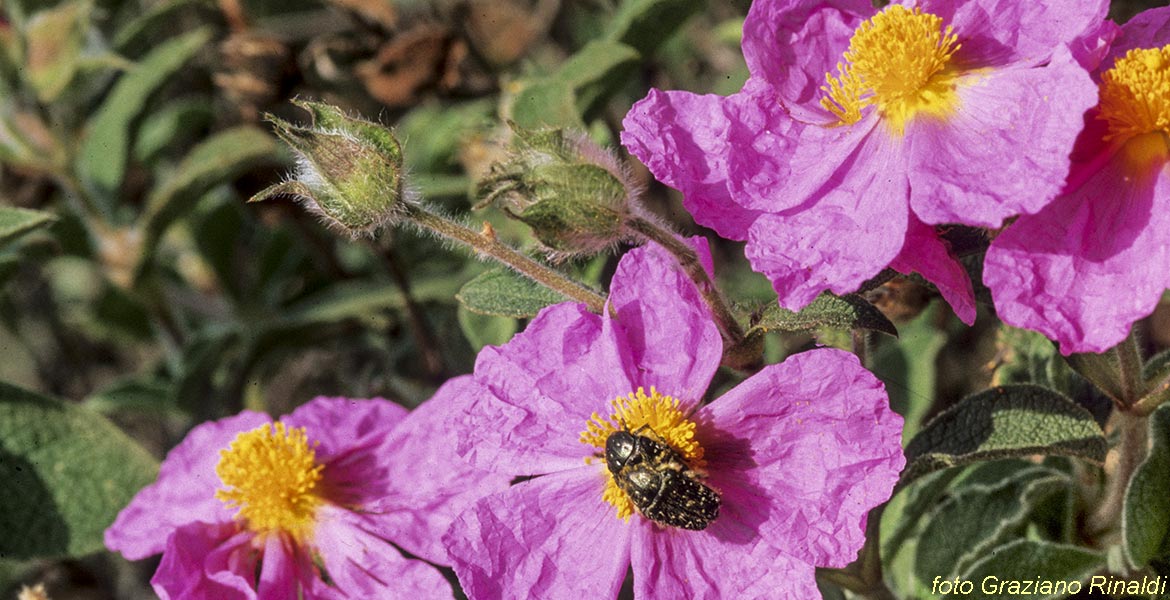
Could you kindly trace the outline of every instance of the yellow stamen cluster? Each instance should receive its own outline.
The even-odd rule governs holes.
[[[278,421],[275,425],[267,424],[236,436],[227,450],[221,450],[216,472],[225,487],[216,492],[216,498],[223,501],[230,508],[238,508],[237,518],[242,520],[250,530],[260,534],[283,531],[301,543],[311,536],[315,513],[322,500],[318,493],[318,485],[322,478],[323,465],[317,463],[314,449],[309,442],[304,428],[288,428]]]
[[[604,455],[606,441],[612,433],[623,429],[636,434],[641,430],[650,432],[678,452],[692,469],[701,469],[705,464],[702,447],[695,438],[696,424],[688,418],[679,407],[679,401],[671,396],[661,394],[652,386],[648,396],[641,387],[626,396],[614,399],[610,403],[613,413],[606,419],[595,412],[580,435],[580,442],[596,447]],[[618,518],[628,520],[634,511],[634,506],[626,493],[618,486],[607,469],[607,479],[602,498],[616,508]],[[587,457],[586,462],[592,462],[595,457]]]
[[[942,18],[917,8],[910,10],[900,5],[892,5],[860,25],[851,38],[849,48],[843,55],[844,63],[837,63],[838,76],[827,73],[821,105],[838,117],[840,126],[851,124],[861,120],[861,109],[875,104],[895,132],[902,132],[907,122],[920,112],[942,116],[950,112],[957,101],[954,89],[955,74],[947,69],[953,55],[960,47],[950,25],[942,30]]]
[[[1108,131],[1104,139],[1123,143],[1142,134],[1157,133],[1165,141],[1166,136],[1170,136],[1170,44],[1160,49],[1134,49],[1127,52],[1125,56],[1117,60],[1114,66],[1102,75],[1100,87],[1100,118],[1108,123]]]

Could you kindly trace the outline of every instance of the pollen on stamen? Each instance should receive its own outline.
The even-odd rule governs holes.
[[[951,25],[943,28],[941,18],[917,8],[910,10],[900,5],[892,5],[860,25],[851,38],[849,48],[843,55],[844,63],[837,66],[838,76],[827,73],[821,105],[837,117],[839,125],[848,125],[861,120],[861,109],[874,104],[896,131],[901,132],[906,122],[919,113],[945,115],[952,110],[957,100],[954,90],[954,75],[949,68],[952,57],[960,47]]]
[[[1100,87],[1100,118],[1106,121],[1109,127],[1105,140],[1124,140],[1147,133],[1170,134],[1170,45],[1157,49],[1131,49],[1102,75]]]
[[[239,508],[236,516],[251,530],[257,533],[283,532],[302,542],[311,535],[316,511],[323,501],[318,492],[324,466],[317,462],[314,448],[309,442],[304,428],[288,428],[278,421],[275,425],[267,424],[236,436],[228,448],[221,451],[216,471],[224,486],[215,496],[230,508]]]
[[[681,455],[691,469],[702,469],[705,465],[703,448],[695,438],[696,423],[688,418],[681,408],[679,400],[667,395],[660,394],[652,385],[649,396],[642,387],[624,397],[619,397],[610,401],[612,412],[607,418],[593,413],[579,439],[583,443],[595,447],[598,451],[596,456],[586,456],[585,461],[591,464],[604,454],[607,439],[615,432],[623,429],[630,432],[644,431],[655,435]],[[619,488],[610,472],[606,470],[606,481],[602,498],[616,508],[618,518],[627,521],[634,512],[634,506],[626,492]]]

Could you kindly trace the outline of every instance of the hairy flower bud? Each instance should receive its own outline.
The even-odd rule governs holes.
[[[293,101],[311,114],[311,124],[305,127],[292,124],[270,115],[276,134],[291,147],[297,157],[297,170],[290,180],[273,185],[255,195],[250,201],[263,201],[278,195],[290,195],[300,198],[309,211],[318,215],[331,227],[345,231],[356,237],[398,222],[404,200],[403,157],[400,144],[387,128],[367,121],[349,116],[336,107],[317,102]]]
[[[494,202],[513,217],[529,225],[539,241],[550,249],[552,258],[560,260],[600,252],[631,236],[625,225],[637,207],[633,200],[638,190],[630,183],[628,175],[613,155],[601,149],[583,135],[568,133],[561,129],[526,130],[511,124],[515,135],[507,159],[494,165],[489,174],[478,186],[479,208]]]

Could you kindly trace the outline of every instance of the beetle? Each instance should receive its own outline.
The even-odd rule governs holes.
[[[612,433],[606,438],[605,455],[607,466],[619,488],[625,491],[640,514],[656,523],[691,530],[703,530],[718,517],[721,499],[717,492],[699,480],[704,476],[689,467],[680,453],[666,443],[646,425],[632,432],[624,427]],[[643,430],[648,430],[648,435],[643,435]]]

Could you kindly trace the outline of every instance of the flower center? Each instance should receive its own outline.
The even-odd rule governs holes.
[[[1170,143],[1170,44],[1159,49],[1131,49],[1102,75],[1100,87],[1100,119],[1105,120],[1109,129],[1104,140],[1127,144],[1127,155],[1141,167],[1155,160],[1166,160]]]
[[[278,531],[288,533],[299,542],[311,535],[315,511],[322,501],[316,490],[322,478],[323,465],[317,463],[314,449],[310,446],[304,428],[288,428],[278,421],[275,426],[268,424],[238,435],[226,450],[221,450],[216,472],[225,487],[216,492],[216,498],[223,501],[230,508],[239,507],[236,517],[245,521],[249,529],[260,534]]]
[[[612,433],[623,430],[637,434],[641,431],[650,432],[677,452],[686,462],[689,468],[700,469],[707,464],[703,460],[703,448],[694,438],[696,426],[679,408],[679,400],[661,394],[652,386],[648,397],[642,387],[624,397],[618,397],[610,402],[613,413],[606,419],[594,412],[585,429],[580,435],[580,441],[598,449],[600,455],[604,455],[607,441]],[[634,505],[628,494],[617,484],[612,473],[607,470],[607,481],[602,497],[617,509],[617,517],[627,521],[634,511]],[[586,463],[592,463],[595,456],[586,457]]]
[[[892,5],[861,24],[852,36],[848,50],[843,55],[844,63],[837,63],[838,76],[826,73],[827,86],[821,88],[825,94],[820,104],[839,119],[838,125],[849,125],[861,120],[861,109],[874,104],[896,132],[900,134],[909,120],[920,112],[940,116],[948,114],[957,102],[954,83],[955,75],[947,66],[954,53],[960,48],[951,26],[941,29],[942,18],[917,9],[910,10],[900,5]]]

